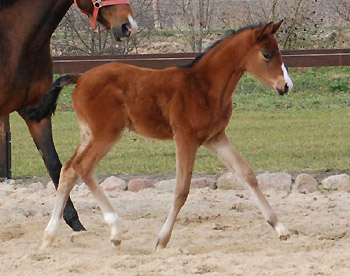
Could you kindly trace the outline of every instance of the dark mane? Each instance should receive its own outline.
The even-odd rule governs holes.
[[[0,8],[7,6],[14,3],[16,0],[0,0]]]
[[[190,68],[200,61],[203,56],[220,43],[225,40],[229,38],[246,30],[251,29],[259,28],[266,25],[266,23],[262,23],[261,21],[261,23],[254,25],[249,25],[241,28],[236,31],[235,30],[231,30],[227,31],[225,37],[217,41],[212,45],[204,52],[200,54],[188,64],[182,65],[177,67],[184,68]]]

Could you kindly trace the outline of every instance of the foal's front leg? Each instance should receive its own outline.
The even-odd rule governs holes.
[[[287,239],[289,236],[289,232],[278,219],[276,215],[270,206],[268,202],[258,186],[258,182],[255,175],[253,171],[249,165],[237,152],[232,146],[224,131],[213,138],[204,145],[206,147],[218,156],[230,169],[235,170],[238,176],[244,180],[254,199],[257,204],[261,210],[263,215],[268,223],[274,228],[281,240],[282,239]]]
[[[177,135],[175,139],[177,151],[176,170],[176,185],[174,193],[173,203],[165,223],[162,228],[158,236],[157,250],[165,248],[170,240],[171,234],[175,221],[180,210],[184,204],[187,198],[189,192],[192,174],[192,170],[194,165],[195,157],[198,148],[198,144],[196,140],[191,138],[187,136],[181,136]]]

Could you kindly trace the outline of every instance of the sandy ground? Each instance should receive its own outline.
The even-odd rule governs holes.
[[[310,194],[266,192],[268,199],[284,224],[295,232],[288,241],[280,241],[275,233],[265,221],[247,192],[202,189],[192,190],[185,206],[180,214],[167,249],[157,253],[154,251],[158,233],[165,219],[169,209],[172,195],[152,189],[136,192],[109,192],[112,203],[122,218],[123,240],[120,248],[113,248],[109,241],[109,229],[104,223],[101,213],[94,199],[87,190],[72,191],[72,198],[79,212],[82,221],[89,231],[84,235],[71,238],[71,230],[63,223],[57,239],[52,248],[45,251],[39,251],[43,231],[48,221],[53,206],[54,192],[46,190],[37,191],[20,186],[14,191],[0,191],[0,275],[120,275],[125,276],[150,275],[260,275],[350,275],[350,193],[336,192],[325,194],[318,192]]]

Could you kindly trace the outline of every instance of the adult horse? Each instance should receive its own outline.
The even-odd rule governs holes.
[[[52,83],[52,61],[50,53],[50,38],[55,29],[72,4],[73,0],[0,0],[0,116],[6,115],[14,111],[18,112],[25,121],[36,145],[43,158],[46,167],[57,189],[60,175],[61,165],[53,143],[52,134],[51,117],[46,118],[39,123],[30,121],[23,111],[28,106],[35,106],[49,89]],[[74,0],[80,9],[85,13],[90,16],[92,25],[96,28],[96,20],[112,30],[116,39],[131,36],[136,30],[136,25],[128,0],[97,1],[87,0]],[[70,199],[68,199],[64,214],[64,218],[68,225],[75,231],[85,230],[79,220],[78,215]]]
[[[246,71],[254,75],[271,88],[283,95],[294,87],[282,61],[278,45],[274,35],[281,26],[282,22],[243,28],[231,36],[215,44],[210,50],[198,57],[190,65],[179,68],[170,68],[163,70],[152,70],[119,63],[112,63],[95,68],[82,75],[67,75],[57,79],[45,102],[41,103],[37,109],[32,110],[30,117],[40,121],[45,113],[49,115],[56,105],[57,98],[62,87],[69,84],[77,84],[73,94],[73,102],[81,130],[81,141],[73,155],[63,168],[55,205],[50,221],[45,231],[43,246],[49,246],[57,234],[62,211],[66,200],[78,177],[82,178],[97,200],[107,223],[111,229],[111,242],[117,246],[121,240],[117,214],[96,181],[94,171],[99,162],[121,138],[125,129],[128,128],[143,136],[159,139],[173,140],[176,145],[176,184],[172,206],[166,221],[158,236],[158,248],[165,248],[168,242],[178,214],[187,199],[196,154],[199,147],[204,146],[218,156],[230,169],[234,169],[246,184],[266,220],[275,230],[281,239],[288,238],[288,232],[279,220],[261,191],[254,173],[247,162],[242,158],[232,146],[225,132],[232,114],[232,94],[239,80]]]

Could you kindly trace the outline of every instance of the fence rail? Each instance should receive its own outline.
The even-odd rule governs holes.
[[[62,74],[67,73],[84,72],[94,67],[111,62],[120,62],[142,67],[157,69],[163,69],[169,67],[183,65],[189,63],[198,54],[194,53],[181,53],[179,54],[158,54],[140,55],[118,56],[91,56],[69,57],[53,57],[53,65],[54,73]],[[282,51],[282,56],[287,67],[310,67],[333,66],[350,66],[350,49],[325,49],[323,50],[306,50]],[[8,116],[0,117],[0,178],[3,177],[11,178],[11,158],[9,121]]]
[[[142,67],[157,69],[163,69],[169,67],[183,65],[189,63],[198,53],[180,53],[178,54],[159,54],[137,55],[129,55],[123,56],[119,55],[115,56],[89,56],[67,57],[56,57],[53,59],[54,71],[56,73],[63,73],[84,72],[94,67],[102,65],[111,62],[120,62]],[[325,49],[323,50],[306,50],[282,51],[282,56],[287,67],[310,67],[333,66],[350,66],[350,49]]]

